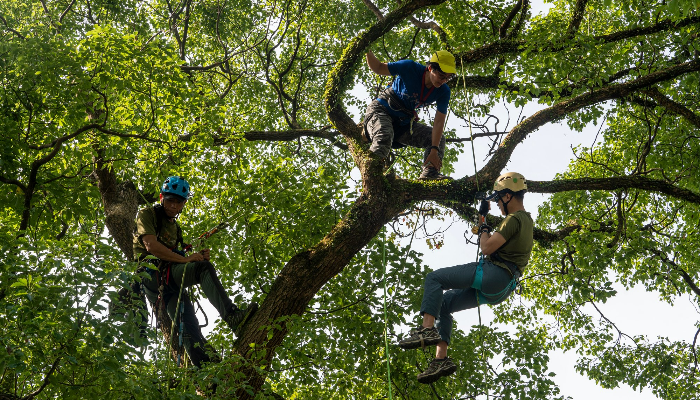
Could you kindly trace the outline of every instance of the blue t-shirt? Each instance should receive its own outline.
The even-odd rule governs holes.
[[[436,102],[438,112],[439,111],[446,114],[450,97],[450,89],[447,84],[443,84],[438,88],[428,88],[423,84],[424,80],[424,73],[427,73],[427,67],[412,60],[403,60],[396,62],[388,63],[389,72],[396,77],[392,84],[392,89],[402,101],[405,107],[409,110],[414,110]],[[388,111],[390,115],[401,118],[401,125],[409,123],[411,117],[399,111],[392,110],[384,99],[377,99]]]

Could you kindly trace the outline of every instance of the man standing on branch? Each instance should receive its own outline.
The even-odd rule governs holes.
[[[216,309],[225,323],[238,335],[245,322],[258,308],[257,303],[252,303],[245,309],[240,309],[232,303],[221,283],[211,262],[209,248],[188,256],[180,247],[183,246],[182,231],[176,220],[190,196],[190,186],[182,177],[173,176],[166,179],[160,191],[160,204],[140,210],[137,216],[133,242],[134,253],[137,261],[142,261],[148,255],[154,255],[158,260],[151,260],[157,267],[146,268],[151,278],[143,281],[145,292],[151,304],[156,305],[162,301],[171,319],[175,320],[180,319],[183,323],[183,344],[194,366],[200,366],[202,362],[211,361],[205,350],[206,341],[201,332],[194,308],[184,288],[199,284],[208,300]],[[180,303],[184,305],[184,311],[178,309],[178,296]]]
[[[363,133],[366,139],[371,142],[370,151],[383,158],[388,157],[392,147],[398,148],[406,146],[425,148],[423,168],[419,179],[437,180],[450,178],[439,173],[444,155],[445,143],[443,132],[450,95],[450,89],[445,83],[453,78],[456,71],[454,56],[447,51],[441,50],[433,53],[427,66],[411,60],[405,60],[389,63],[380,62],[371,51],[367,53],[366,58],[368,65],[373,72],[386,76],[396,76],[391,86],[382,91],[366,110]],[[419,122],[416,110],[436,102],[437,108],[433,128]]]
[[[533,244],[533,219],[524,209],[523,200],[527,187],[525,178],[520,173],[511,172],[500,175],[494,186],[494,193],[485,199],[497,203],[500,211],[505,218],[492,234],[492,228],[484,223],[479,229],[479,245],[484,257],[478,262],[439,269],[426,275],[421,311],[423,323],[407,337],[399,342],[400,348],[407,349],[437,345],[436,355],[426,370],[416,376],[420,383],[433,383],[441,377],[450,375],[456,371],[457,367],[447,355],[447,349],[450,343],[454,312],[477,307],[481,304],[497,304],[505,300],[517,286],[517,281],[528,264]],[[482,215],[487,213],[490,208],[487,203],[479,209]]]

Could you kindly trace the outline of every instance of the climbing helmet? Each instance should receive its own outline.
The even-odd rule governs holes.
[[[165,196],[170,195],[175,195],[183,200],[187,200],[190,196],[190,186],[188,182],[182,177],[174,176],[169,176],[164,182],[161,188],[161,194]]]
[[[448,74],[455,74],[456,70],[455,57],[448,51],[444,50],[440,50],[432,53],[430,60],[431,63],[438,63],[442,72]]]
[[[487,200],[494,201],[498,201],[498,198],[508,193],[513,193],[525,190],[527,190],[527,182],[525,178],[522,174],[515,172],[508,172],[499,176],[496,180],[493,187],[494,192],[485,199]]]

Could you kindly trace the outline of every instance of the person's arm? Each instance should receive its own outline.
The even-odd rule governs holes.
[[[482,232],[480,235],[480,246],[481,250],[484,255],[490,255],[497,251],[504,243],[505,245],[506,240],[499,232],[495,232],[491,234],[487,232]]]
[[[144,235],[141,239],[147,251],[159,259],[170,262],[181,263],[179,264],[190,262],[203,261],[205,258],[203,254],[199,253],[195,253],[188,256],[184,257],[174,252],[158,241],[156,235]],[[208,255],[208,249],[207,251],[207,257]]]
[[[387,76],[391,76],[387,63],[384,63],[378,60],[371,50],[366,54],[366,60],[368,65],[373,72],[377,74]]]
[[[436,110],[432,131],[432,146],[436,146],[439,147],[442,137],[446,118],[446,114]],[[425,162],[426,165],[430,163],[439,171],[442,165],[442,161],[438,154],[438,149],[432,148]]]

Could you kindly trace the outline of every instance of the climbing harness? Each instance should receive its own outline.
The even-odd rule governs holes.
[[[517,282],[516,271],[511,271],[512,278],[509,284],[504,289],[497,293],[493,294],[487,294],[482,291],[483,271],[484,256],[482,255],[478,263],[473,283],[471,287],[477,291],[477,300],[479,305],[484,304],[496,304],[501,301],[517,287]]]

